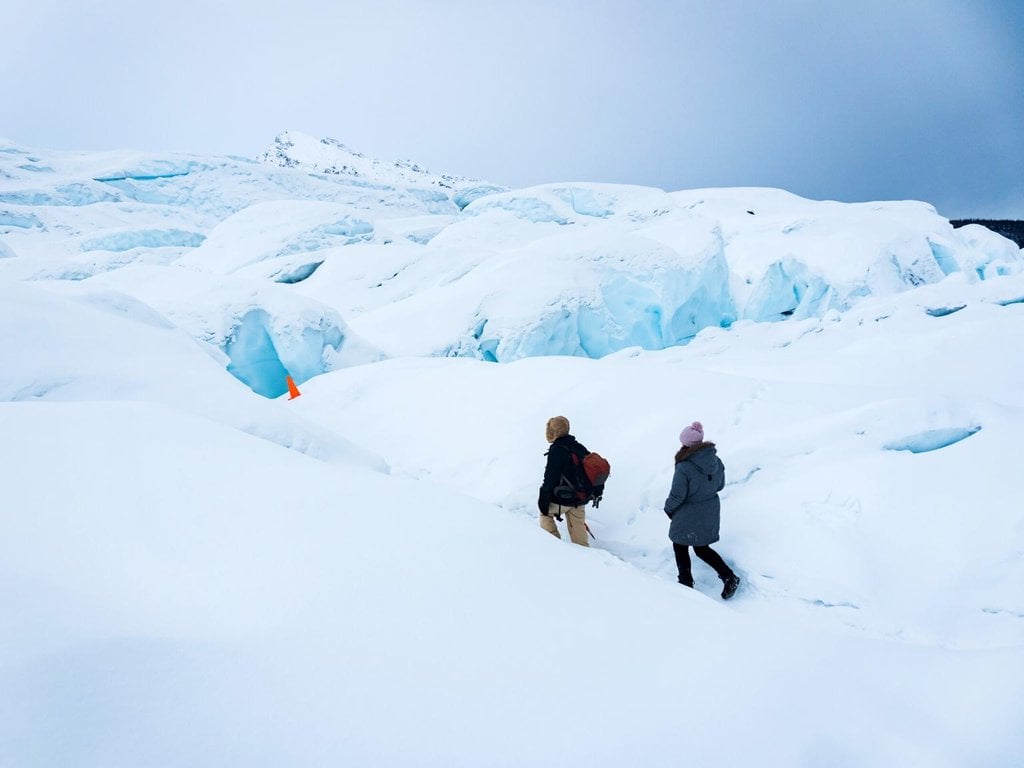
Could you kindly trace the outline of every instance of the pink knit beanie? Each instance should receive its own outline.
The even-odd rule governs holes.
[[[680,442],[683,447],[687,447],[695,445],[703,441],[704,437],[703,426],[699,421],[695,421],[690,425],[684,428],[679,435]]]

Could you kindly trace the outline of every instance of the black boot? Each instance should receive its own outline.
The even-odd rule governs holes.
[[[736,592],[740,584],[740,579],[734,572],[723,580],[724,587],[721,596],[724,600],[730,599]]]
[[[678,577],[678,582],[683,585],[691,588],[694,586],[689,555],[688,546],[673,542],[672,546],[677,567]]]

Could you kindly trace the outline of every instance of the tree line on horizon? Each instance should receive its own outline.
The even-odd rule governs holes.
[[[991,219],[951,219],[950,222],[954,229],[969,224],[977,224],[985,227],[1015,242],[1019,247],[1024,248],[1024,220]]]

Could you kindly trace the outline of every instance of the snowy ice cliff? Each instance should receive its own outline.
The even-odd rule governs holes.
[[[606,184],[553,184],[518,190],[365,157],[332,140],[284,132],[257,163],[237,158],[106,153],[39,152],[7,143],[0,147],[0,268],[11,276],[36,281],[85,281],[96,289],[129,293],[227,356],[230,371],[261,395],[279,396],[289,373],[299,382],[349,363],[402,355],[463,356],[500,362],[545,355],[600,357],[632,346],[652,350],[685,344],[707,327],[729,327],[739,320],[768,321],[817,317],[848,310],[866,297],[900,292],[959,273],[974,281],[1021,271],[1024,260],[1015,244],[976,225],[955,229],[925,202],[849,203],[809,201],[777,189],[726,189],[677,191]]]

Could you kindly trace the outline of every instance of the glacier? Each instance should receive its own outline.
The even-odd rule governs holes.
[[[793,322],[849,310],[865,299],[915,289],[959,274],[974,282],[1022,272],[1024,259],[1014,243],[975,224],[956,229],[927,203],[911,201],[848,203],[807,200],[782,190],[757,188],[666,190],[617,184],[557,183],[512,190],[478,179],[431,173],[415,163],[370,159],[337,141],[284,131],[259,159],[139,153],[44,151],[2,142],[0,149],[0,275],[45,285],[81,282],[81,291],[120,291],[149,306],[225,356],[227,371],[267,398],[281,395],[287,374],[300,382],[343,365],[396,356],[461,356],[501,363],[537,356],[564,355],[598,358],[630,348],[654,350],[687,344],[707,329],[728,329],[738,321]]]
[[[372,178],[372,173],[427,173],[413,164],[378,164],[357,178],[340,173],[348,149],[314,140],[318,168],[303,164],[304,144],[292,137],[288,164],[232,158],[0,151],[0,190],[11,194],[0,229],[0,404],[5,496],[2,611],[10,620],[0,666],[0,751],[17,765],[421,764],[426,754],[447,765],[573,763],[583,743],[601,765],[675,765],[680,728],[702,762],[748,765],[1014,764],[1021,753],[1024,533],[1014,504],[1024,393],[1018,350],[1024,342],[1024,277],[1019,249],[983,229],[954,229],[924,202],[837,204],[764,189],[675,191],[574,182],[509,191],[472,182]],[[695,568],[695,590],[679,588],[663,510],[679,425],[699,417],[727,465],[721,552],[744,578],[743,592],[724,605],[711,569]],[[536,490],[544,460],[543,422],[565,412],[581,438],[615,465],[605,502],[588,513],[590,549],[559,542],[537,527]],[[584,633],[583,675],[538,666],[535,638]],[[680,684],[745,692],[678,718]],[[567,728],[544,729],[551,700],[581,714]],[[666,675],[666,637],[678,656],[707,662]],[[67,205],[73,185],[107,192]],[[298,378],[303,397],[285,400],[283,376]],[[569,601],[553,584],[587,584]],[[413,728],[394,738],[395,714]],[[739,717],[749,739],[731,739]]]

